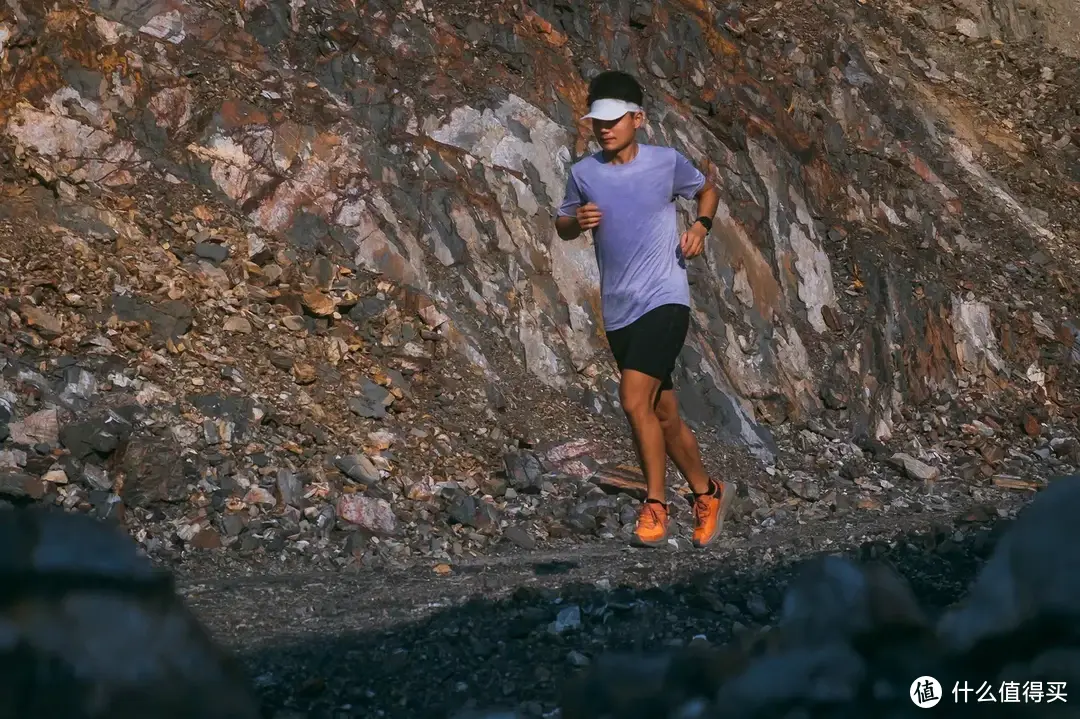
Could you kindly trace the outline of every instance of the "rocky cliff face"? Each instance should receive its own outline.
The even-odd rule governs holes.
[[[44,15],[25,8],[4,24],[4,135],[23,166],[65,198],[101,197],[165,214],[207,192],[245,226],[228,236],[203,229],[186,238],[162,222],[129,222],[128,231],[157,261],[216,276],[220,260],[266,285],[271,237],[293,249],[365,269],[424,292],[449,319],[444,330],[462,359],[496,383],[519,367],[544,384],[573,393],[598,412],[614,402],[612,367],[603,350],[594,261],[586,239],[564,244],[554,236],[552,218],[570,163],[590,150],[587,128],[578,123],[588,76],[605,66],[634,70],[648,85],[650,123],[643,139],[677,147],[705,169],[724,194],[714,236],[705,258],[691,267],[695,325],[680,367],[680,393],[692,420],[722,427],[765,459],[772,455],[769,426],[815,414],[823,406],[850,407],[860,433],[886,440],[900,408],[970,382],[1005,389],[1019,373],[1022,394],[1034,388],[1023,373],[1073,341],[1068,311],[1039,293],[1054,284],[1058,243],[1076,238],[1068,213],[1039,211],[983,167],[987,128],[954,128],[963,119],[937,112],[933,100],[972,80],[958,69],[950,76],[928,58],[916,26],[948,25],[977,38],[990,17],[943,19],[940,6],[893,15],[869,4],[848,19],[807,3],[802,13],[725,9],[705,4],[615,3],[595,8],[546,2],[472,6],[468,3],[288,3],[264,0],[228,7],[209,4],[105,0],[62,5]],[[1049,142],[1075,195],[1077,148],[1067,127]],[[1045,68],[1038,94],[1063,99],[1073,78]],[[236,280],[226,273],[209,279],[225,288]],[[1030,260],[1001,274],[1006,258]],[[824,30],[843,19],[846,31]]]

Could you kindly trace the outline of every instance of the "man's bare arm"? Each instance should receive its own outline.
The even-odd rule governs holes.
[[[711,183],[707,182],[696,194],[697,204],[697,213],[694,221],[680,239],[680,248],[685,258],[690,259],[702,254],[705,248],[705,239],[708,232],[708,227],[706,223],[698,222],[696,218],[708,218],[710,223],[715,214],[719,204],[719,193]]]
[[[560,238],[567,241],[576,239],[582,234],[582,230],[576,217],[570,216],[561,216],[556,218],[555,225],[556,230]]]
[[[706,181],[703,187],[696,195],[697,203],[697,212],[696,217],[703,217],[713,218],[718,208],[719,202],[719,194],[717,190],[711,182]]]
[[[561,239],[566,240],[573,240],[580,236],[584,231],[595,229],[602,218],[602,214],[596,204],[590,202],[578,207],[574,217],[558,217],[556,221],[556,229]]]

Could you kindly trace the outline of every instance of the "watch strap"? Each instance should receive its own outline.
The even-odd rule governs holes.
[[[711,231],[712,227],[712,218],[705,216],[700,216],[696,218],[695,222],[700,223],[704,226],[707,232]]]

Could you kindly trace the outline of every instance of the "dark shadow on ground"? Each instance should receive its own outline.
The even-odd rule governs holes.
[[[744,627],[760,626],[773,621],[794,566],[814,554],[777,549],[761,561],[738,552],[722,563],[706,565],[692,555],[673,564],[665,554],[643,550],[628,567],[575,567],[574,559],[515,566],[518,575],[533,574],[507,598],[492,601],[481,596],[510,586],[502,568],[477,570],[459,604],[437,610],[426,617],[368,631],[312,633],[285,643],[275,642],[242,653],[264,700],[267,717],[447,717],[467,706],[517,708],[524,703],[529,714],[537,717],[554,708],[559,685],[586,659],[606,651],[656,650],[701,634],[720,644]],[[957,525],[852,546],[844,555],[890,563],[907,579],[925,608],[933,614],[960,598],[1006,524],[1001,521],[956,533]],[[343,608],[348,612],[365,612],[363,605]]]

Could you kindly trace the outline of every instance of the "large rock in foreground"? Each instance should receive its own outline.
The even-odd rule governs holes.
[[[255,719],[260,716],[257,703],[239,666],[221,651],[174,592],[170,576],[154,569],[146,558],[138,555],[132,540],[103,522],[59,510],[7,509],[0,512],[0,716],[59,719]]]

